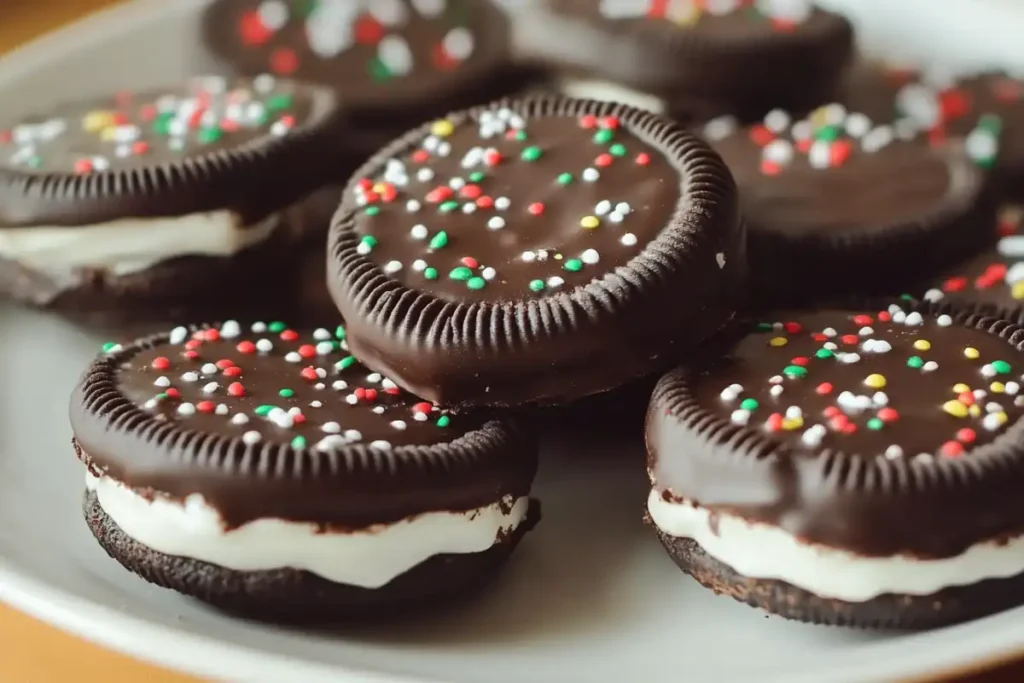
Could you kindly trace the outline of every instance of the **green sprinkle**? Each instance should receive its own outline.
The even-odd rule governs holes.
[[[467,287],[472,290],[478,290],[482,289],[486,286],[487,282],[484,278],[477,276],[470,278],[467,282]]]
[[[824,126],[817,131],[816,136],[818,140],[830,142],[837,140],[840,135],[840,130],[838,126]]]
[[[610,142],[614,137],[614,132],[610,129],[603,129],[594,134],[593,139],[595,143],[602,144],[606,144]]]
[[[120,344],[113,342],[105,342],[102,347],[102,351],[105,353],[109,353],[114,352],[120,349]]]
[[[222,139],[224,134],[222,129],[216,126],[213,126],[200,130],[197,136],[198,141],[203,144],[209,144],[217,142]]]
[[[999,374],[1007,374],[1011,372],[1011,367],[1009,363],[1005,361],[1001,360],[997,360],[991,363],[993,369]]]
[[[444,201],[439,207],[439,210],[443,213],[449,213],[459,208],[459,202],[454,200]]]
[[[365,214],[369,216],[376,216],[380,214],[381,210],[379,206],[373,205],[369,205],[365,210]]]
[[[771,332],[774,328],[772,323],[764,322],[760,322],[756,324],[756,331],[761,332]]]
[[[384,63],[378,57],[374,57],[370,62],[368,68],[370,74],[373,79],[377,81],[384,81],[392,78],[392,73]]]
[[[986,114],[979,117],[977,127],[990,132],[996,136],[998,136],[1002,133],[1003,123],[1001,117],[993,114]]]
[[[157,135],[164,136],[169,135],[169,130],[170,124],[174,117],[173,113],[169,112],[164,112],[157,116],[153,123],[153,130]]]
[[[294,101],[292,94],[283,93],[271,96],[266,102],[265,107],[272,112],[277,112],[291,108]]]
[[[468,175],[469,180],[473,183],[478,183],[482,181],[487,177],[485,172],[480,171],[476,171]]]
[[[473,272],[470,268],[463,266],[459,266],[450,271],[449,278],[456,281],[467,281],[473,276]]]
[[[268,330],[272,333],[280,333],[286,330],[287,326],[284,322],[278,321],[273,321],[268,326]]]
[[[446,231],[440,231],[430,240],[429,247],[432,249],[440,249],[446,247],[448,244],[448,237]]]
[[[522,129],[519,129],[514,136],[516,141],[524,141],[528,138],[526,131]]]
[[[908,293],[905,293],[900,295],[900,299],[911,302],[915,300],[914,296]]]
[[[346,339],[346,330],[344,326],[340,325],[336,327],[335,333],[335,337],[340,340]]]
[[[371,235],[364,235],[361,240],[361,244],[362,244],[371,249],[377,246],[379,243],[377,239]]]
[[[542,155],[542,150],[536,146],[531,146],[524,149],[521,154],[521,158],[526,161],[530,161],[530,162],[538,160]]]
[[[907,365],[912,368],[917,369],[923,367],[924,363],[923,359],[918,356],[911,356],[907,361]]]
[[[756,410],[759,406],[759,402],[753,398],[748,398],[741,401],[740,408],[745,410],[750,411]]]
[[[791,377],[798,378],[806,376],[808,372],[806,368],[801,366],[791,365],[786,367],[783,371],[784,375]]]
[[[568,259],[564,264],[564,269],[571,272],[578,272],[583,268],[583,264],[581,260],[577,259]]]
[[[157,394],[155,398],[158,400],[166,400],[170,396],[166,393],[159,393],[161,394]]]
[[[433,267],[429,267],[424,270],[424,277],[429,280],[436,280],[438,276],[438,271]]]
[[[831,350],[824,348],[818,350],[815,354],[816,357],[820,359],[825,359],[833,357],[835,355]]]
[[[254,412],[259,416],[264,417],[268,415],[276,406],[268,405],[264,404],[257,407]]]
[[[546,286],[545,281],[538,279],[530,281],[529,286],[530,290],[534,292],[539,292],[544,290]]]
[[[622,157],[627,154],[627,150],[625,146],[620,143],[616,143],[609,148],[609,152],[614,156],[618,157]]]
[[[341,370],[347,369],[351,367],[356,363],[356,359],[352,356],[347,356],[336,363],[336,367]]]
[[[568,185],[572,183],[574,179],[572,173],[565,172],[560,174],[557,178],[557,182],[562,185]]]
[[[307,447],[307,441],[305,437],[298,435],[291,442],[291,447],[295,449],[301,449]]]
[[[881,419],[876,417],[868,420],[867,425],[868,429],[875,430],[881,430],[884,426],[884,421]]]
[[[293,390],[285,388],[279,391],[279,396],[286,398],[290,398],[294,397],[295,393]]]
[[[438,427],[444,428],[449,426],[451,421],[449,416],[445,415],[441,415],[443,416],[439,417],[436,423]]]
[[[42,158],[36,155],[29,158],[27,163],[30,167],[35,168],[40,168],[42,165]]]

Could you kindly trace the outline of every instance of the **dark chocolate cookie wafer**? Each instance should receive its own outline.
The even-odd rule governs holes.
[[[968,154],[982,167],[993,169],[999,193],[1006,198],[1024,199],[1024,81],[999,72],[987,72],[956,78],[887,67],[868,63],[853,70],[842,101],[851,107],[881,121],[889,121],[901,118],[927,132],[933,140],[964,139]]]
[[[82,314],[116,312],[127,317],[170,316],[181,310],[221,310],[274,298],[289,269],[285,254],[304,235],[325,229],[312,219],[304,198],[329,180],[338,157],[334,152],[335,97],[327,90],[263,76],[231,82],[219,77],[198,78],[176,87],[144,93],[125,92],[64,105],[0,130],[0,288],[20,300]]]
[[[745,267],[744,233],[738,216],[734,183],[719,158],[698,139],[661,117],[625,106],[557,97],[503,102],[458,113],[415,130],[381,151],[358,172],[346,193],[331,230],[329,287],[349,327],[351,347],[362,360],[418,395],[448,405],[558,404],[613,388],[662,368],[673,355],[706,338],[731,318]]]
[[[121,347],[110,343],[82,378],[71,399],[75,452],[88,468],[85,513],[93,533],[112,557],[150,581],[234,611],[275,620],[308,621],[380,614],[399,617],[406,608],[455,596],[486,581],[537,517],[528,495],[536,469],[536,442],[512,421],[450,413],[404,392],[388,379],[363,367],[347,351],[344,327],[300,333],[279,322],[242,327],[231,320],[216,327],[180,328]]]
[[[524,57],[544,63],[559,71],[564,92],[574,96],[616,100],[651,107],[682,119],[706,120],[724,114],[734,114],[745,120],[754,120],[776,106],[802,112],[832,98],[853,48],[853,29],[843,17],[821,10],[806,0],[715,0],[549,0],[526,7],[515,15],[517,47]]]
[[[509,26],[506,14],[489,0],[220,0],[211,5],[203,19],[207,44],[227,63],[242,73],[256,74],[268,72],[334,87],[341,93],[352,126],[359,132],[346,136],[346,141],[368,155],[407,128],[456,108],[464,107],[514,92],[518,87],[509,68]]]
[[[996,204],[984,173],[958,145],[933,145],[914,127],[874,123],[864,115],[834,103],[817,109],[805,118],[795,118],[780,110],[771,111],[760,124],[742,128],[729,118],[717,118],[703,127],[704,135],[727,163],[740,190],[741,206],[748,228],[751,295],[754,306],[799,305],[836,298],[874,294],[898,294],[911,284],[987,247],[993,241],[992,232],[978,227],[993,224]]]
[[[1012,607],[1024,600],[1024,511],[1017,503],[1024,480],[1024,394],[1024,330],[1008,322],[923,304],[774,315],[756,324],[719,358],[669,373],[655,389],[647,419],[648,464],[653,488],[648,501],[649,517],[679,566],[713,589],[789,618],[872,627],[932,627]]]

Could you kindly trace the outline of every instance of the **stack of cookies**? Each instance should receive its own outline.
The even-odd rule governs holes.
[[[852,61],[853,33],[848,21],[802,0],[370,0],[335,2],[220,0],[206,10],[203,36],[224,62],[224,73],[146,92],[122,92],[53,110],[0,132],[0,287],[22,302],[78,314],[194,322],[108,344],[83,375],[70,402],[75,452],[86,467],[85,519],[107,553],[147,580],[243,615],[287,623],[392,616],[470,596],[493,576],[541,515],[530,490],[538,465],[537,414],[602,397],[623,409],[645,409],[650,490],[645,518],[677,565],[707,587],[790,619],[868,627],[935,627],[1024,603],[1024,507],[1016,502],[1024,477],[1024,245],[1019,212],[1004,203],[1021,194],[1024,83],[1000,73],[954,78]]]

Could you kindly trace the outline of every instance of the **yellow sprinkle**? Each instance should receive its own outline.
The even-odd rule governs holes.
[[[979,351],[972,347],[966,347],[964,350],[964,356],[970,359],[977,359],[980,355]]]
[[[117,133],[117,127],[112,125],[103,128],[100,133],[101,140],[108,142],[111,142],[115,140]]]
[[[945,412],[955,417],[962,418],[968,416],[968,407],[958,400],[951,400],[944,403],[942,407]]]
[[[86,115],[83,120],[83,128],[88,132],[95,133],[114,124],[114,116],[110,111],[96,110]]]
[[[994,393],[1005,393],[1005,384],[1001,382],[992,382],[990,385],[990,390]]]
[[[815,128],[821,128],[828,124],[829,117],[829,113],[827,109],[822,107],[811,113],[810,120]]]
[[[803,427],[804,421],[802,417],[798,417],[794,418],[787,418],[782,421],[782,428],[787,431],[791,431],[799,429]]]
[[[913,345],[915,349],[922,351],[926,351],[930,349],[931,345],[929,341],[925,340],[916,340]]]
[[[884,375],[874,373],[865,378],[864,384],[872,388],[880,389],[887,385],[887,381]]]
[[[972,417],[976,418],[981,416],[982,412],[981,407],[977,404],[972,404],[968,410],[968,414]]]
[[[785,337],[773,337],[769,342],[770,345],[774,347],[780,347],[784,346],[788,344],[788,339]]]
[[[691,26],[695,24],[701,16],[701,12],[695,3],[680,5],[683,9],[673,17],[673,22],[680,26]]]
[[[445,137],[449,136],[453,133],[455,128],[453,123],[449,120],[443,119],[434,122],[431,128],[432,134],[441,137]]]
[[[999,413],[994,413],[997,417],[998,421],[1000,425],[1005,424],[1008,420],[1008,415],[1004,412],[997,412]]]
[[[1024,281],[1018,281],[1013,284],[1011,288],[1011,295],[1013,299],[1018,300],[1024,300]]]
[[[971,391],[970,387],[964,383],[958,383],[953,386],[953,392],[959,394]]]
[[[580,222],[581,227],[588,229],[592,229],[596,228],[600,225],[600,221],[597,217],[593,216],[587,216],[582,218]]]
[[[384,193],[387,189],[387,184],[379,182],[372,186],[372,192],[379,194]]]

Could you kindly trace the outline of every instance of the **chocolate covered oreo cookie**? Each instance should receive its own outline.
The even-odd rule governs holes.
[[[293,77],[335,88],[342,94],[351,125],[345,141],[367,154],[413,125],[446,112],[507,94],[516,88],[509,76],[509,25],[505,13],[489,0],[220,0],[209,7],[203,20],[207,45],[236,71],[252,74],[266,72]]]
[[[734,183],[718,157],[694,136],[657,115],[620,105],[544,97],[500,103],[456,113],[415,130],[384,149],[359,170],[346,192],[330,233],[329,289],[349,327],[349,342],[360,359],[416,394],[446,405],[491,405],[558,404],[611,389],[663,367],[673,356],[718,330],[732,315],[745,264],[744,233],[738,216]]]
[[[986,72],[958,77],[922,73],[909,69],[896,69],[869,62],[852,71],[843,101],[879,120],[895,120],[900,118],[924,131],[934,140],[963,139],[967,152],[979,165],[993,171],[999,192],[1004,196],[1017,199],[1024,198],[1024,81],[1000,72]]]
[[[88,469],[84,510],[94,535],[111,557],[147,580],[235,612],[272,620],[313,621],[372,616],[399,616],[416,606],[451,601],[489,580],[536,519],[537,509],[528,496],[538,461],[533,437],[512,421],[451,413],[404,392],[388,379],[363,367],[347,350],[345,328],[299,332],[277,321],[245,328],[231,320],[217,327],[182,327],[123,346],[110,344],[86,372],[73,394],[70,413],[75,450]]]
[[[230,82],[220,77],[199,78],[171,88],[146,92],[124,92],[63,105],[0,129],[0,289],[22,301],[79,313],[118,312],[129,317],[146,317],[153,310],[166,317],[184,309],[215,310],[260,301],[274,294],[288,267],[281,255],[306,233],[324,229],[311,221],[304,198],[331,178],[335,97],[327,90],[263,76]]]
[[[897,294],[912,283],[983,249],[992,240],[991,232],[977,227],[992,224],[996,205],[984,172],[959,145],[932,144],[924,133],[911,125],[874,123],[866,116],[834,103],[817,109],[803,119],[775,109],[755,126],[741,127],[731,118],[717,118],[703,127],[704,136],[727,163],[739,187],[743,213],[749,228],[751,294],[754,305],[796,305],[833,298],[874,294]]]
[[[1016,501],[1024,478],[1024,395],[1024,329],[1003,321],[924,304],[773,315],[757,323],[719,358],[674,371],[661,380],[652,399],[647,422],[648,464],[653,488],[648,501],[649,518],[675,561],[705,586],[785,617],[822,623],[877,627],[922,628],[960,621],[1024,603],[1024,514]]]
[[[705,120],[728,113],[752,121],[776,106],[805,111],[831,98],[853,49],[852,26],[842,17],[822,10],[805,0],[549,0],[525,7],[517,13],[517,48],[526,57],[551,66],[558,72],[564,94],[631,103],[685,119]]]

